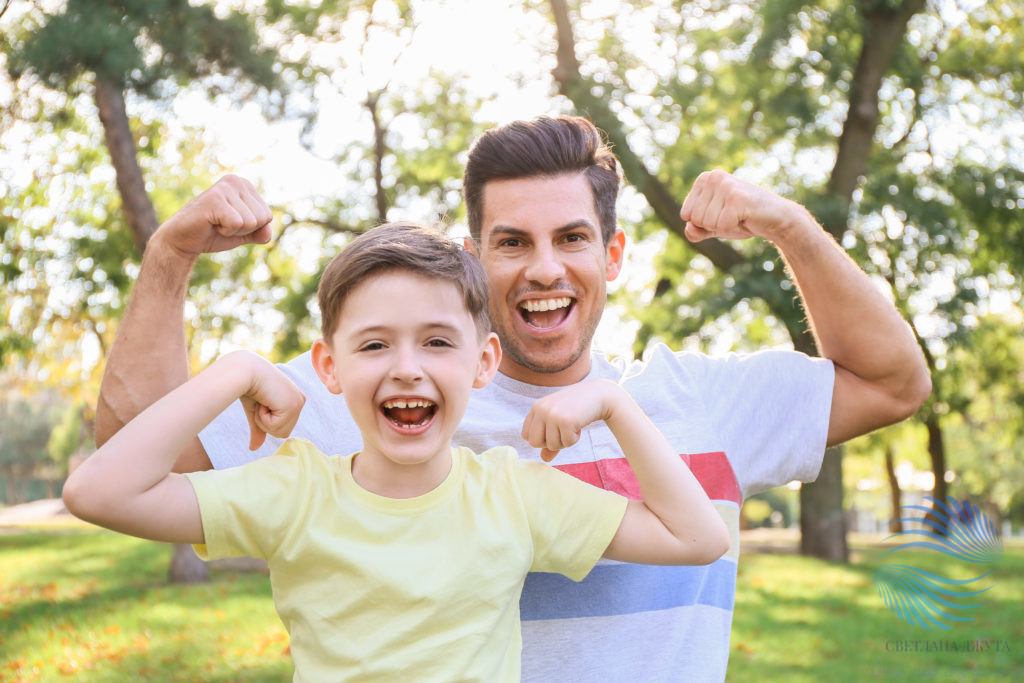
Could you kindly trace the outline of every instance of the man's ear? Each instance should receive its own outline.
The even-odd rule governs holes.
[[[496,373],[502,357],[502,352],[498,338],[496,334],[490,333],[484,343],[481,352],[481,358],[478,367],[478,371],[474,379],[473,388],[481,388],[487,385],[493,378]]]
[[[335,375],[335,363],[328,345],[323,339],[317,339],[313,344],[311,349],[313,366],[320,380],[331,393],[336,394],[341,394],[342,390]]]
[[[610,282],[616,279],[620,273],[624,261],[625,235],[622,229],[617,228],[607,246],[606,280]]]
[[[464,249],[478,258],[480,258],[479,250],[475,241],[470,237],[465,237],[463,241],[463,245]]]

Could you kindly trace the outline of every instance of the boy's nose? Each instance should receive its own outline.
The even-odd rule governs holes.
[[[557,252],[552,245],[543,245],[534,249],[530,255],[528,264],[524,274],[527,280],[545,286],[549,286],[564,278],[565,272],[565,267]]]
[[[422,368],[414,351],[410,349],[398,349],[395,360],[391,367],[390,375],[392,379],[406,383],[413,383],[423,380],[423,373]]]

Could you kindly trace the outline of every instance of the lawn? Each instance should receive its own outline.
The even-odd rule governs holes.
[[[286,636],[274,612],[266,575],[215,571],[208,585],[171,587],[164,582],[171,548],[79,525],[0,529],[0,681],[81,679],[92,681],[164,680],[238,681],[287,680],[292,676]],[[741,560],[729,681],[914,681],[1021,680],[1024,670],[1024,547],[1010,549],[989,579],[988,604],[976,610],[975,620],[946,631],[926,630],[903,623],[888,611],[873,586],[872,573],[882,551],[871,547],[858,548],[852,565],[838,565],[793,555],[745,554]],[[949,568],[926,551],[900,560],[937,571]]]

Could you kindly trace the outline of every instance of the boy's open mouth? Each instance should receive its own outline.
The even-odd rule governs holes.
[[[543,330],[553,328],[562,323],[568,316],[574,304],[574,299],[567,297],[527,300],[519,304],[518,309],[522,318],[526,324],[534,328]]]
[[[423,399],[393,399],[384,402],[381,406],[382,412],[391,423],[403,429],[412,429],[426,425],[434,416],[437,406],[433,402]]]

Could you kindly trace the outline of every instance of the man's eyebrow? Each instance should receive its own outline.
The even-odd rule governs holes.
[[[492,238],[499,234],[503,237],[529,237],[529,233],[522,229],[507,225],[499,224],[489,228],[489,237]],[[582,228],[586,228],[596,234],[600,231],[591,221],[582,218],[570,222],[555,229],[554,234],[559,235]]]

